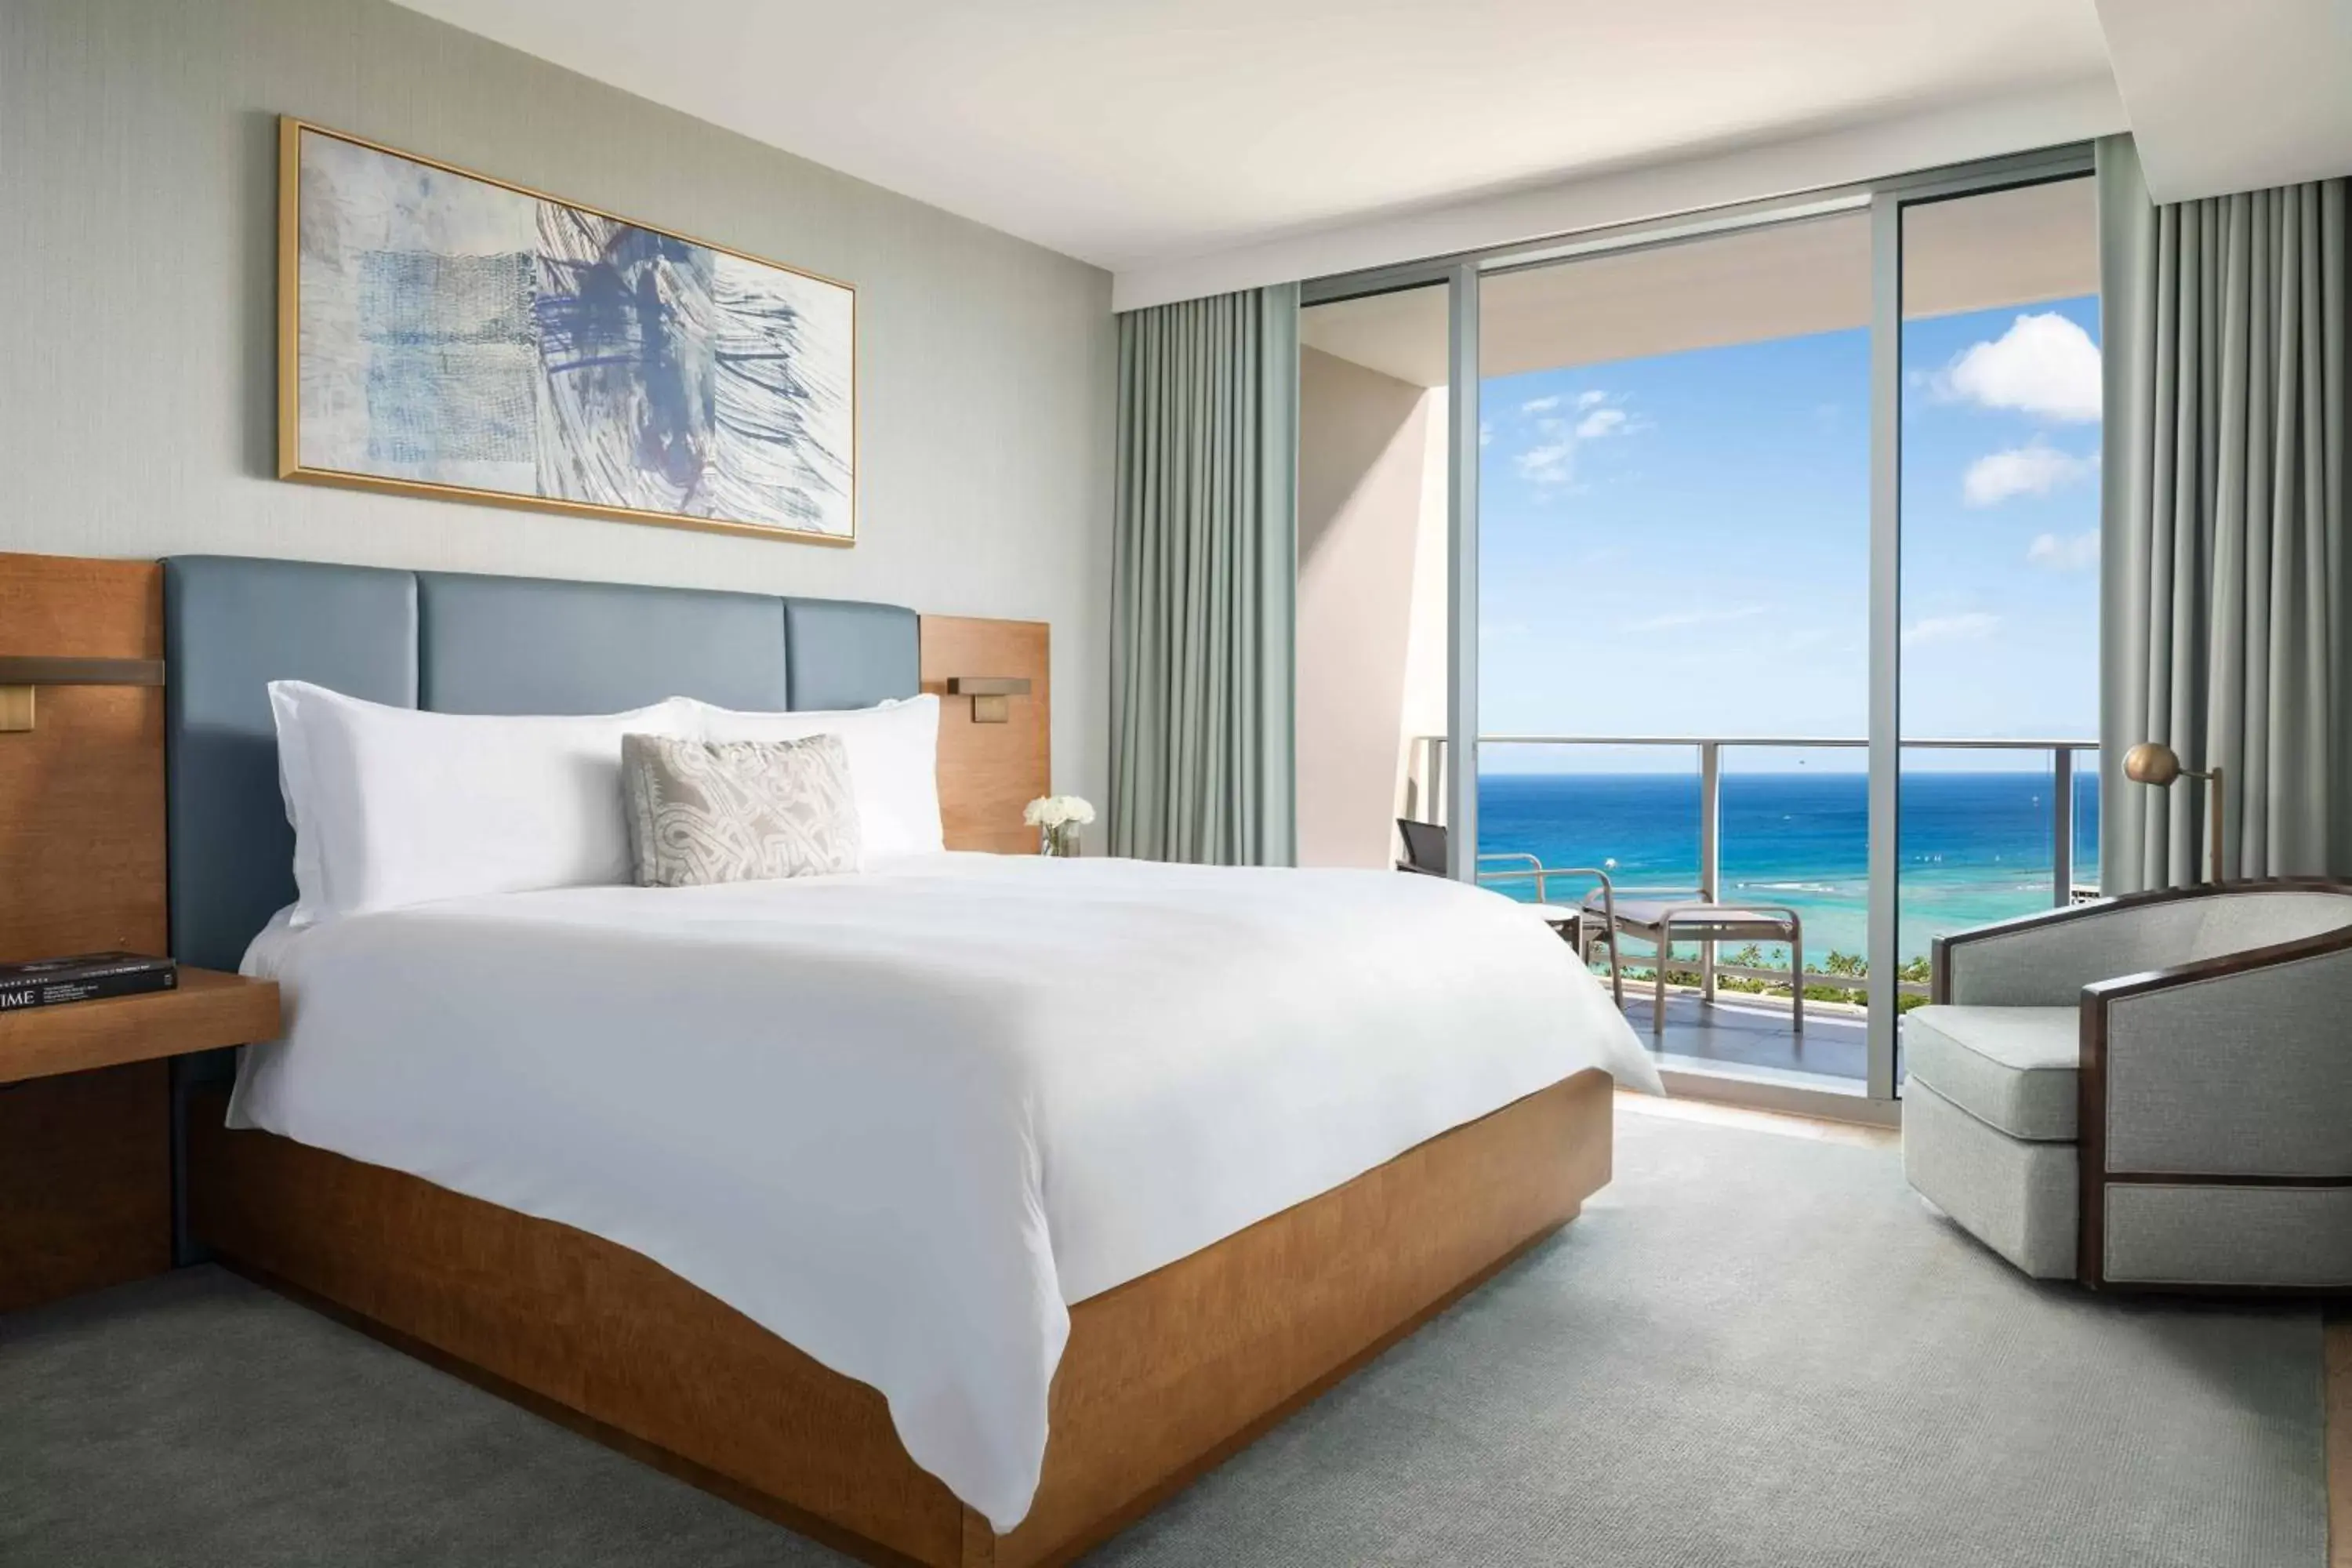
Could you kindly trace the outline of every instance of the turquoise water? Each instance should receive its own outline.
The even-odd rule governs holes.
[[[1916,773],[1903,777],[1898,815],[1900,950],[1906,960],[1926,956],[1934,935],[2051,907],[2051,773]],[[1868,781],[1860,773],[1727,773],[1722,780],[1722,896],[1791,905],[1805,920],[1807,960],[1817,967],[1831,951],[1860,955],[1865,949]],[[1619,888],[1696,888],[1698,783],[1696,774],[1487,774],[1479,779],[1479,849],[1534,852],[1549,865],[1612,865]],[[2085,770],[2075,777],[2074,882],[2096,883],[2097,780]],[[1532,889],[1511,884],[1515,896],[1533,898]]]

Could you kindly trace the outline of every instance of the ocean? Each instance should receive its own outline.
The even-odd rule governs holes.
[[[1899,947],[1905,960],[1926,956],[1935,935],[2051,907],[2051,775],[2044,773],[1914,773],[1902,780],[1899,808]],[[1832,951],[1860,956],[1865,950],[1868,780],[1861,773],[1726,773],[1722,780],[1722,895],[1795,906],[1804,920],[1808,963],[1818,967]],[[1696,775],[1486,773],[1479,779],[1479,846],[1482,852],[1529,851],[1551,865],[1609,866],[1618,888],[1696,888],[1698,786]],[[2084,767],[2075,773],[2074,882],[2096,883],[2099,789],[2095,773]],[[1532,889],[1506,883],[1514,895],[1532,900]]]

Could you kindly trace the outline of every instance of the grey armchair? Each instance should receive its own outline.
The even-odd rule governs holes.
[[[1929,1005],[1906,1015],[1904,1152],[1909,1183],[1965,1228],[2031,1275],[2116,1288],[2286,1290],[2352,1288],[2352,883],[2284,879],[2164,890],[2052,911],[1937,940]]]

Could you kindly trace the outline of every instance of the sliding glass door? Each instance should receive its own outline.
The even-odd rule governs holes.
[[[1670,1068],[1861,1092],[1866,1084],[1867,700],[1871,222],[1859,209],[1491,271],[1482,279],[1479,557],[1481,850],[1605,870],[1627,908],[1665,901],[1738,906],[1759,918],[1725,942],[1620,941],[1633,1022]],[[1805,1029],[1795,1028],[1799,985],[1815,1005]]]
[[[2097,227],[2093,180],[2077,176],[1906,204],[1901,212],[1900,749],[1897,952],[1903,1007],[1926,1000],[1933,940],[1975,925],[2063,904],[2097,888],[2100,367]]]
[[[1717,943],[1620,937],[1582,955],[1597,971],[1622,964],[1635,1023],[1682,1089],[1796,1107],[1893,1101],[1898,1092],[1900,1015],[1924,996],[1936,934],[2066,899],[2095,882],[2097,265],[2084,149],[1308,286],[1302,342],[1348,367],[1309,363],[1324,382],[1390,374],[1395,407],[1418,409],[1421,461],[1391,531],[1417,564],[1372,659],[1353,620],[1328,684],[1347,687],[1350,671],[1408,671],[1356,782],[1375,777],[1401,815],[1450,826],[1452,870],[1527,901],[1583,902],[1595,877],[1527,878],[1530,863],[1601,870],[1626,901],[1703,903],[1750,915]],[[1366,479],[1331,500],[1335,519],[1380,488]],[[1318,837],[1302,795],[1301,844]]]

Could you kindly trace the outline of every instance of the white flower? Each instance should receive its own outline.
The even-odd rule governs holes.
[[[1085,825],[1094,822],[1096,814],[1091,805],[1080,797],[1070,795],[1038,797],[1027,804],[1024,813],[1024,823],[1034,826],[1055,827],[1068,824]]]

